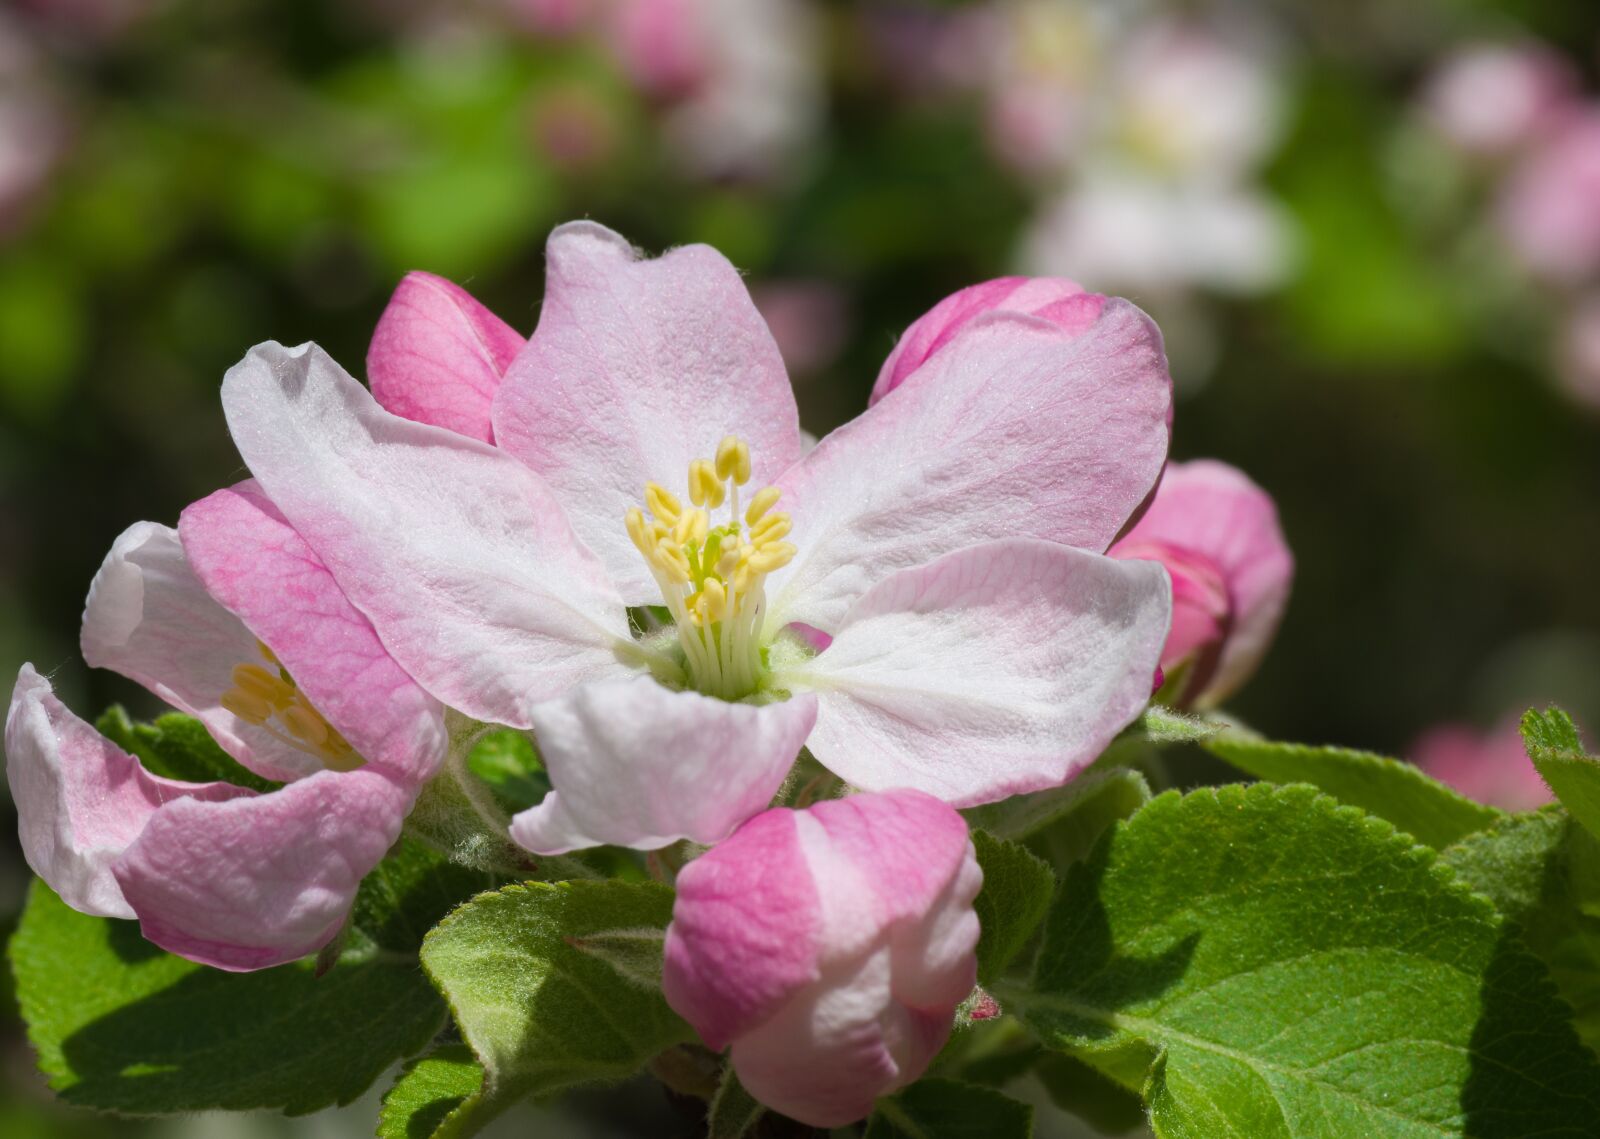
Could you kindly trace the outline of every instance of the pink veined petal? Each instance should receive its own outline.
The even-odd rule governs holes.
[[[766,705],[734,704],[689,691],[675,691],[643,676],[583,686],[560,698],[533,707],[530,717],[553,788],[541,803],[517,815],[510,826],[513,839],[534,853],[553,854],[604,844],[655,850],[684,837],[700,843],[714,843],[769,804],[796,758],[816,717],[816,699],[805,695]]]
[[[386,652],[370,622],[351,604],[323,563],[251,479],[192,504],[182,514],[179,531],[191,565],[212,596],[234,613],[275,653],[304,695],[369,763],[376,764],[404,783],[419,784],[436,771],[448,744],[442,705],[414,682]]]
[[[1033,539],[1009,539],[964,549],[884,579],[852,607],[826,651],[775,679],[788,688],[818,694],[818,719],[807,744],[820,762],[855,786],[870,790],[911,786],[963,807],[1063,784],[1091,761],[1146,705],[1170,621],[1171,596],[1165,571],[1155,563],[1117,560]]]
[[[1215,667],[1194,702],[1201,707],[1214,706],[1232,694],[1253,673],[1271,643],[1286,606],[1295,566],[1270,496],[1239,470],[1212,459],[1170,465],[1148,511],[1111,552],[1117,557],[1144,556],[1137,551],[1154,541],[1203,556],[1222,572],[1231,609],[1231,619]]]
[[[641,503],[645,482],[654,480],[682,496],[691,459],[713,456],[723,435],[736,433],[750,445],[755,488],[769,482],[801,456],[797,410],[778,349],[735,268],[711,247],[693,244],[646,261],[616,233],[592,222],[573,222],[554,230],[547,245],[547,289],[537,330],[495,397],[495,441],[544,477],[565,506],[580,537],[602,558],[627,604],[656,603],[660,591],[622,525],[626,510]]]
[[[8,711],[5,735],[6,773],[18,815],[21,846],[28,865],[72,908],[92,915],[123,918],[135,916],[112,874],[112,863],[139,835],[161,807],[188,796],[203,801],[221,801],[249,795],[247,790],[224,783],[192,784],[154,776],[69,710],[53,695],[49,682],[29,664],[22,665]]]
[[[1008,311],[1041,317],[1071,333],[1082,332],[1096,320],[1106,298],[1087,294],[1080,285],[1064,278],[1010,276],[967,287],[944,298],[908,328],[884,362],[868,402],[875,405],[977,317],[990,311]]]
[[[602,567],[575,536],[549,490],[526,468],[495,448],[449,431],[392,416],[314,344],[291,349],[270,342],[256,348],[224,378],[223,399],[232,433],[243,457],[267,495],[332,572],[347,597],[368,618],[394,660],[433,696],[473,718],[526,728],[529,704],[558,695],[580,682],[621,672],[616,653],[631,642],[623,607]]]
[[[765,1104],[813,1126],[838,1126],[866,1116],[875,1098],[919,1077],[948,1036],[955,1008],[975,983],[974,951],[980,930],[971,905],[982,880],[963,821],[954,811],[920,792],[905,790],[822,803],[804,811],[772,810],[684,869],[668,938],[664,986],[670,1002],[714,1049],[731,1040],[731,1059],[747,1089]]]
[[[1000,311],[979,317],[876,405],[826,438],[780,480],[798,557],[767,584],[775,623],[803,622],[832,635],[852,602],[885,576],[984,540],[1012,537],[1039,538],[1097,552],[1105,550],[1155,484],[1166,456],[1171,388],[1158,330],[1138,308],[1115,298],[1107,300],[1090,328],[1074,335],[1042,319]]]
[[[673,920],[665,942],[663,988],[669,1004],[692,1025],[708,1047],[719,1052],[737,1036],[772,1017],[789,997],[820,976],[821,905],[818,888],[802,851],[794,811],[775,808],[753,817],[711,852],[689,863],[679,874]]]
[[[232,971],[252,971],[291,961],[316,951],[333,938],[348,913],[360,882],[396,841],[415,794],[381,772],[363,769],[349,772],[324,771],[269,794],[223,802],[178,801],[162,808],[111,868],[147,939],[181,956]]]
[[[231,672],[235,665],[260,661],[255,635],[208,593],[191,568],[176,529],[140,521],[119,536],[90,586],[80,637],[82,655],[90,666],[110,669],[141,684],[173,706],[199,719],[222,747],[247,768],[274,781],[288,780],[322,769],[319,761],[222,708],[220,698],[233,687]]]
[[[527,341],[455,283],[426,272],[411,272],[400,282],[374,332],[367,356],[367,373],[373,396],[383,408],[401,417],[446,428],[485,442],[494,442],[490,408],[504,374]]]

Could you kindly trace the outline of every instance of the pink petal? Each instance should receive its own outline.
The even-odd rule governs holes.
[[[1126,302],[1111,298],[1088,329],[1075,336],[1042,319],[1001,312],[980,316],[868,412],[828,436],[780,481],[799,554],[769,587],[775,622],[799,621],[833,634],[851,602],[883,577],[977,542],[1008,537],[1040,538],[1098,552],[1106,548],[1154,486],[1166,455],[1171,388],[1159,333],[1144,314]]]
[[[212,598],[191,569],[177,530],[141,521],[119,536],[90,586],[80,638],[83,657],[91,666],[111,669],[139,683],[175,707],[201,720],[221,746],[250,770],[279,782],[322,769],[319,761],[222,708],[220,698],[233,687],[231,672],[237,664],[260,661],[256,638],[238,618]]]
[[[751,447],[754,487],[770,482],[801,455],[797,412],[779,352],[735,268],[708,246],[685,246],[646,261],[618,235],[592,222],[575,222],[557,228],[548,240],[546,293],[539,326],[496,397],[494,419],[496,442],[543,476],[564,504],[580,537],[600,556],[629,604],[658,603],[659,590],[623,527],[624,512],[641,502],[645,482],[654,480],[682,496],[691,459],[712,456],[724,435],[739,434]]]
[[[557,695],[583,680],[617,672],[616,650],[631,643],[624,610],[602,567],[574,536],[557,502],[535,475],[495,448],[452,432],[390,415],[314,344],[291,349],[270,342],[254,349],[224,380],[223,400],[235,442],[265,492],[331,571],[348,598],[368,618],[394,660],[436,698],[476,719],[527,727],[527,705]]]
[[[953,810],[916,791],[898,791],[821,803],[803,812],[773,811],[758,817],[682,872],[666,949],[664,987],[670,1004],[693,1024],[712,1049],[732,1041],[731,1059],[745,1087],[763,1103],[812,1126],[841,1126],[867,1115],[874,1099],[919,1077],[950,1033],[954,1009],[975,984],[976,917],[971,906],[982,880],[963,821]]]
[[[536,853],[553,854],[603,844],[653,850],[683,838],[703,843],[716,842],[769,804],[796,758],[816,718],[816,698],[804,695],[767,705],[733,704],[693,692],[670,690],[647,676],[583,686],[563,697],[534,706],[530,716],[553,789],[539,805],[517,814],[510,831],[514,840]]]
[[[1414,742],[1408,754],[1418,767],[1463,795],[1503,810],[1518,812],[1534,810],[1555,800],[1527,754],[1520,731],[1520,717],[1513,714],[1483,733],[1465,724],[1443,724],[1433,727]]]
[[[75,910],[99,916],[127,918],[135,916],[111,872],[112,862],[139,836],[155,813],[165,805],[190,796],[201,801],[221,801],[249,795],[247,790],[224,783],[192,784],[154,776],[62,705],[43,676],[28,663],[21,668],[8,711],[5,739],[7,777],[18,814],[20,842],[28,865]]]
[[[882,366],[869,402],[875,404],[978,317],[986,312],[1007,311],[1037,316],[1059,326],[1070,335],[1086,330],[1098,316],[1106,298],[1087,294],[1079,284],[1063,278],[1032,278],[1016,276],[1000,278],[965,288],[944,298],[906,330]]]
[[[375,867],[398,837],[414,795],[380,772],[364,769],[348,772],[324,771],[269,794],[218,803],[187,799],[167,804],[111,867],[148,940],[186,958],[233,971],[249,971],[291,961],[320,949],[339,931],[363,877]]]
[[[527,341],[456,284],[426,272],[411,272],[401,281],[377,326],[367,356],[368,379],[376,401],[388,411],[405,418],[442,427],[485,442],[494,442],[490,413],[492,401],[506,370]]]
[[[364,758],[404,782],[421,783],[436,771],[448,743],[442,706],[418,686],[387,653],[367,619],[351,604],[326,567],[251,479],[190,505],[180,519],[180,533],[193,570],[209,591],[272,649],[306,697]]]
[[[1029,538],[975,545],[886,578],[851,607],[829,648],[810,661],[774,678],[787,688],[816,691],[820,709],[808,746],[820,762],[855,786],[870,790],[911,786],[963,807],[1063,784],[1100,754],[1115,734],[1145,708],[1170,620],[1170,592],[1164,570],[1148,562],[1124,562]]]
[[[1201,558],[1220,571],[1226,587],[1232,617],[1210,677],[1199,676],[1196,703],[1203,707],[1215,706],[1234,692],[1254,671],[1270,645],[1287,602],[1294,566],[1271,497],[1237,469],[1211,459],[1170,465],[1148,511],[1111,552],[1117,557],[1143,557],[1159,551],[1152,542]],[[1196,575],[1177,562],[1172,565],[1175,590],[1206,587],[1195,581],[1180,582]]]

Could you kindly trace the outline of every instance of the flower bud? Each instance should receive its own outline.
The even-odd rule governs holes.
[[[870,399],[874,404],[901,383],[975,319],[991,312],[1009,312],[1043,319],[1074,335],[1088,328],[1098,316],[1106,298],[1086,292],[1074,282],[1060,278],[1004,277],[966,288],[943,299],[908,328],[882,366]]]
[[[978,922],[972,903],[983,881],[964,822],[953,809],[919,791],[899,790],[819,803],[807,810],[769,809],[681,872],[672,923],[667,933],[663,982],[667,1000],[715,1051],[731,1046],[730,1060],[745,1088],[766,1106],[814,1127],[842,1126],[867,1116],[875,1099],[919,1078],[950,1034],[957,1007],[973,990]]]
[[[1531,811],[1554,799],[1526,752],[1520,730],[1520,717],[1511,715],[1484,734],[1467,725],[1450,723],[1432,727],[1416,740],[1408,753],[1415,764],[1433,777],[1473,800],[1512,812]]]
[[[1186,665],[1176,704],[1209,707],[1221,702],[1248,679],[1269,646],[1286,604],[1294,563],[1278,523],[1274,504],[1269,496],[1235,468],[1211,460],[1169,465],[1147,512],[1108,552],[1115,558],[1157,560],[1168,570],[1173,589],[1173,620],[1160,663],[1169,678]]]

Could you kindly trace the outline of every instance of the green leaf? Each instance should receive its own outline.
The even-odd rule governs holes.
[[[1027,1139],[1032,1135],[1033,1108],[988,1088],[952,1080],[932,1078],[921,1081],[878,1103],[866,1129],[865,1139]]]
[[[484,1122],[524,1096],[546,1094],[573,1085],[620,1080],[632,1074],[658,1052],[692,1038],[691,1029],[669,1009],[660,993],[623,976],[610,963],[573,945],[575,941],[625,930],[664,929],[671,917],[673,894],[668,888],[651,883],[579,881],[514,885],[481,896],[457,910],[424,939],[423,967],[446,997],[461,1031],[486,1073],[482,1091],[463,1107]]]
[[[1364,809],[1437,850],[1494,823],[1503,813],[1465,798],[1425,775],[1414,766],[1369,753],[1334,747],[1317,747],[1262,741],[1235,736],[1224,736],[1206,742],[1203,746],[1235,767],[1268,783],[1305,783],[1314,785],[1343,803]]]
[[[42,1071],[63,1099],[75,1105],[132,1114],[271,1108],[299,1115],[356,1098],[391,1064],[424,1048],[444,1023],[444,1005],[416,965],[421,935],[463,896],[486,882],[408,843],[364,881],[337,967],[318,978],[313,959],[254,973],[230,973],[198,965],[161,951],[141,938],[136,923],[79,915],[37,880],[9,951],[21,1010]]]
[[[1050,914],[1032,991],[1014,997],[1044,1042],[1100,1064],[1102,1054],[1150,1057],[1145,1096],[1159,1136],[1339,1139],[1362,1135],[1392,1137],[1586,1135],[1600,1116],[1600,1063],[1581,1046],[1543,968],[1489,904],[1455,881],[1433,853],[1382,821],[1337,804],[1311,787],[1258,785],[1165,794],[1107,835],[1090,860],[1072,870]]]
[[[999,976],[1024,947],[1044,917],[1055,887],[1055,878],[1048,864],[1017,844],[998,839],[980,829],[971,835],[985,881],[974,903],[981,929],[977,952],[979,981],[984,984]]]
[[[470,773],[489,786],[499,805],[510,815],[537,805],[551,789],[551,784],[533,741],[525,733],[511,729],[502,729],[485,734],[475,742],[466,760]]]
[[[139,760],[145,768],[154,774],[187,782],[226,782],[265,793],[282,785],[261,778],[242,766],[222,749],[198,720],[179,713],[166,713],[150,724],[133,722],[121,706],[113,705],[99,717],[95,725],[101,734]]]
[[[752,1096],[739,1081],[731,1065],[726,1068],[722,1081],[709,1106],[707,1139],[741,1139],[751,1131],[766,1113],[767,1109]]]
[[[1600,1054],[1600,915],[1590,911],[1600,899],[1600,842],[1556,805],[1534,813],[1510,816],[1488,830],[1468,837],[1443,851],[1440,858],[1470,887],[1490,898],[1502,914],[1518,923],[1523,943],[1545,962],[1560,993],[1575,1010],[1574,1023],[1583,1041]]]
[[[1139,1096],[1116,1083],[1094,1068],[1070,1055],[1057,1052],[1044,1055],[1032,1069],[1054,1104],[1091,1124],[1097,1132],[1107,1135],[1122,1135],[1145,1123],[1145,1107]]]
[[[1150,788],[1143,775],[1130,769],[1115,769],[1097,781],[1071,810],[1028,838],[1027,845],[1060,872],[1086,857],[1107,829],[1115,823],[1131,816],[1150,800]]]
[[[1531,710],[1524,715],[1521,725],[1526,750],[1540,775],[1573,817],[1596,836],[1600,836],[1600,759],[1586,754],[1578,730],[1569,715],[1552,706],[1543,713]]]
[[[1032,794],[1013,797],[996,803],[967,809],[962,812],[972,828],[984,830],[999,838],[1013,840],[1027,837],[1098,801],[1102,812],[1108,802],[1115,804],[1112,813],[1121,818],[1150,798],[1148,783],[1141,774],[1128,768],[1112,768],[1104,771],[1087,771],[1063,786]]]
[[[465,1045],[444,1046],[408,1065],[383,1099],[377,1130],[378,1139],[441,1139],[471,1132],[458,1130],[461,1106],[480,1091],[484,1072]]]

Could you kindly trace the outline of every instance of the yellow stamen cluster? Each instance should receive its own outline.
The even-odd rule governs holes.
[[[234,687],[222,695],[220,705],[241,719],[258,727],[285,744],[315,757],[330,769],[344,771],[359,767],[364,761],[298,689],[292,678],[265,644],[258,641],[257,646],[265,665],[245,662],[234,667],[231,675]]]
[[[751,462],[748,444],[731,434],[720,443],[714,459],[695,458],[688,467],[689,507],[657,483],[646,484],[645,509],[633,508],[624,517],[629,535],[651,568],[675,621],[695,688],[726,699],[738,699],[756,690],[761,677],[760,632],[765,603],[764,578],[793,559],[797,549],[784,539],[792,529],[788,514],[772,511],[780,492],[771,486],[757,492],[741,516],[739,489],[751,480]],[[728,521],[713,527],[711,512],[729,503]]]

